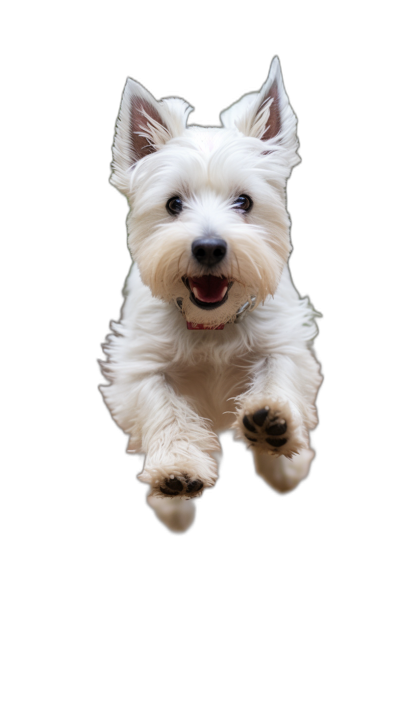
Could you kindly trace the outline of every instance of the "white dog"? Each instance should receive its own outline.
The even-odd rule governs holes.
[[[322,376],[310,345],[316,333],[313,308],[294,288],[287,265],[291,248],[286,200],[286,183],[293,167],[299,162],[296,118],[285,93],[278,58],[273,60],[267,81],[258,93],[250,93],[221,113],[221,127],[186,126],[191,107],[181,98],[156,99],[136,81],[127,79],[115,132],[111,183],[129,198],[128,244],[134,262],[126,283],[125,299],[120,322],[111,324],[112,332],[104,348],[108,359],[101,367],[110,384],[100,389],[115,421],[129,436],[128,451],[147,455],[140,480],[150,485],[148,500],[160,519],[173,530],[185,530],[195,515],[192,500],[217,481],[218,432],[233,427],[253,451],[256,471],[272,486],[282,492],[292,489],[307,475],[314,452],[310,449],[309,432],[317,423],[315,400]]]

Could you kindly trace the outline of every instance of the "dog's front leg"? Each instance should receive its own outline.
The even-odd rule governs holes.
[[[217,464],[211,453],[220,449],[217,437],[212,431],[208,421],[200,417],[184,398],[176,393],[163,374],[155,374],[141,380],[130,390],[129,405],[125,402],[124,409],[129,408],[129,416],[130,450],[140,451],[146,454],[143,472],[139,476],[140,480],[150,485],[150,496],[166,498],[192,498],[201,495],[203,489],[214,485],[217,478]]]
[[[253,373],[251,384],[247,392],[238,398],[238,409],[236,423],[237,436],[251,447],[254,453],[256,470],[272,487],[281,492],[285,492],[293,489],[286,484],[279,488],[267,476],[271,470],[277,471],[277,466],[272,467],[273,457],[294,457],[293,464],[299,462],[299,476],[305,477],[314,454],[309,448],[309,431],[317,426],[317,414],[314,404],[317,391],[321,381],[318,364],[309,350],[305,350],[295,358],[285,355],[272,355],[258,363]],[[308,465],[306,469],[303,463],[305,457]],[[286,459],[279,459],[280,466]],[[285,470],[291,469],[289,464]]]

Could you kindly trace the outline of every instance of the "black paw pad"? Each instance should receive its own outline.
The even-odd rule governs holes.
[[[283,424],[275,423],[277,424],[271,424],[266,430],[267,435],[276,436],[284,434],[287,430],[287,425],[285,421]]]
[[[198,494],[199,495],[204,486],[203,482],[199,479],[191,479],[186,472],[177,476],[171,476],[165,479],[162,485],[158,487],[160,492],[165,495],[170,497],[179,496],[187,496],[191,497]]]
[[[285,420],[281,418],[279,412],[273,412],[267,405],[263,408],[259,409],[252,414],[246,414],[243,418],[243,425],[245,429],[245,434],[247,439],[254,444],[266,442],[271,446],[277,449],[287,443],[287,438],[278,438],[287,432],[287,424]]]
[[[263,426],[268,416],[270,410],[267,406],[266,408],[260,409],[255,412],[252,416],[253,423],[260,427],[264,427]]]
[[[243,423],[246,429],[254,433],[257,431],[253,424],[251,423],[249,418],[246,414],[243,419]]]
[[[161,489],[164,493],[168,493],[168,494],[172,493],[176,495],[183,491],[183,485],[181,481],[177,478],[173,477],[174,478],[169,478],[165,480],[165,484],[164,485],[166,490]]]
[[[196,493],[202,489],[203,487],[203,483],[199,480],[196,480],[192,481],[188,481],[186,485],[186,489],[187,493]]]

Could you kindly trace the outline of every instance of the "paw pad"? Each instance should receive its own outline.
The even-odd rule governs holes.
[[[183,486],[182,482],[178,479],[174,477],[166,479],[164,483],[164,487],[160,486],[160,490],[167,495],[173,494],[178,495],[183,490]]]
[[[204,484],[200,479],[191,479],[188,474],[182,474],[176,475],[172,474],[161,483],[158,487],[160,492],[169,497],[180,496],[184,496],[193,497],[194,495],[198,495],[203,488]]]
[[[279,412],[273,411],[268,406],[259,409],[252,414],[245,414],[242,421],[245,431],[245,435],[249,442],[260,444],[265,443],[277,449],[287,443],[287,438],[283,437],[287,430],[287,424],[285,420],[279,416]]]

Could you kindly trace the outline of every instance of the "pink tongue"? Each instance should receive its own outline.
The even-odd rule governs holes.
[[[209,275],[199,278],[189,278],[190,287],[192,291],[195,286],[196,292],[195,296],[202,302],[212,303],[221,301],[225,294],[228,284],[228,280],[225,278],[221,278]]]

